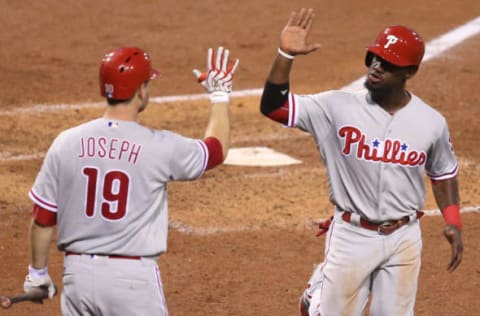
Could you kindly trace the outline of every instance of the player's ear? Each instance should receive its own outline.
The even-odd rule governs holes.
[[[418,66],[411,66],[409,67],[408,67],[406,72],[405,75],[406,80],[407,80],[414,76],[418,70]]]
[[[147,95],[148,97],[148,87],[149,81],[146,81],[140,85],[137,91],[138,95],[140,99],[144,100]]]

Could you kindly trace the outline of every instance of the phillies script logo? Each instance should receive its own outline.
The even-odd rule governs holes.
[[[344,139],[345,143],[342,151],[344,155],[348,156],[354,153],[358,159],[375,162],[380,162],[398,164],[408,166],[418,166],[424,163],[426,159],[426,153],[413,150],[409,150],[409,147],[406,142],[394,139],[385,139],[383,142],[375,138],[371,143],[367,143],[365,134],[358,128],[351,126],[344,126],[338,130],[339,137]]]

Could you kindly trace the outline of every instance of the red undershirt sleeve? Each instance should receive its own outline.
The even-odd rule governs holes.
[[[38,224],[48,227],[49,226],[55,226],[57,222],[57,215],[56,213],[43,208],[40,206],[36,204],[34,204],[32,212],[32,216]]]
[[[207,137],[204,141],[205,144],[209,153],[209,156],[207,164],[206,170],[213,168],[223,163],[224,158],[223,155],[223,149],[221,144],[219,140],[215,137]]]
[[[288,99],[281,107],[269,113],[267,116],[271,119],[282,124],[286,125],[288,124],[289,112],[289,106]]]

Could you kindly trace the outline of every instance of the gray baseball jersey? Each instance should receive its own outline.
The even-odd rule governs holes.
[[[136,256],[157,256],[166,250],[168,226],[167,182],[174,180],[188,180],[198,178],[205,170],[208,159],[208,151],[203,141],[184,137],[173,132],[152,130],[134,122],[109,120],[100,118],[62,132],[54,141],[48,151],[42,166],[29,195],[35,203],[48,210],[57,213],[58,232],[57,245],[59,249],[80,253],[107,254],[118,254]]]
[[[289,95],[289,126],[299,128],[313,135],[322,158],[327,168],[331,202],[343,209],[358,214],[367,219],[377,222],[400,218],[406,215],[411,215],[422,208],[425,198],[424,171],[434,180],[448,179],[456,176],[458,167],[451,143],[446,121],[442,115],[413,94],[409,103],[393,115],[389,113],[369,99],[367,89],[356,92],[330,91],[312,95]]]

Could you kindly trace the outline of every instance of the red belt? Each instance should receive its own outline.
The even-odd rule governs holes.
[[[104,256],[113,259],[124,259],[137,260],[141,260],[141,257],[139,256],[134,256],[116,255],[97,255],[100,256]],[[65,254],[66,256],[75,255],[81,255],[83,254],[67,251]],[[86,254],[84,255],[93,256],[98,256],[95,254]]]
[[[360,226],[363,228],[376,231],[381,234],[388,235],[392,233],[396,230],[409,222],[410,220],[409,216],[405,216],[400,219],[391,221],[387,221],[382,223],[374,223],[366,220],[360,217]],[[348,212],[344,212],[342,215],[342,219],[347,222],[352,223],[351,218],[352,213]],[[417,211],[416,213],[417,219],[421,218],[424,213]]]

